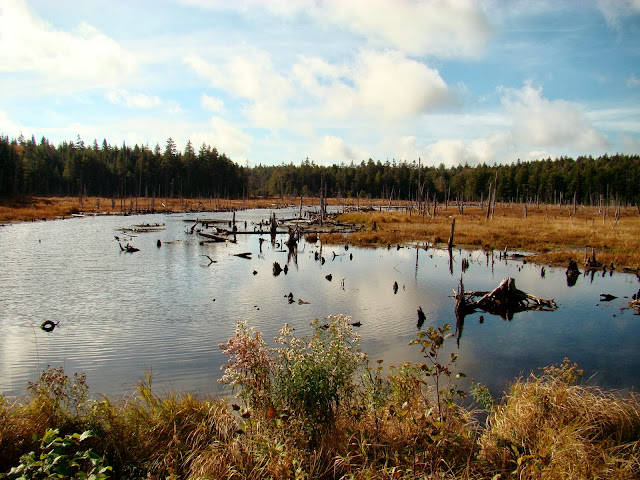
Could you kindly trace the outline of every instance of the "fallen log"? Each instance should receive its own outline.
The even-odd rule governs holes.
[[[523,311],[533,310],[540,311],[555,311],[558,307],[553,299],[548,299],[540,298],[517,289],[514,278],[509,277],[502,280],[498,286],[493,290],[489,292],[465,292],[461,280],[459,290],[454,292],[454,297],[456,300],[456,305],[455,309],[456,315],[462,316],[480,310],[489,313],[498,315],[504,319],[511,319],[515,313]]]
[[[198,232],[198,235],[207,238],[216,242],[225,242],[236,243],[236,240],[234,239],[227,238],[219,235],[202,232]]]

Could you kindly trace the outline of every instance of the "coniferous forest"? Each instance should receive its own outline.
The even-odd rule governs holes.
[[[89,146],[78,136],[77,140],[54,145],[44,137],[40,140],[0,136],[0,197],[11,198],[22,195],[82,195],[109,197],[207,197],[236,198],[266,196],[318,196],[322,185],[324,195],[337,197],[384,198],[408,200],[417,198],[460,199],[464,201],[478,201],[487,196],[492,184],[498,201],[525,201],[547,203],[575,201],[585,205],[597,205],[605,199],[614,200],[619,204],[637,204],[640,199],[640,156],[623,154],[592,156],[550,158],[529,162],[516,161],[510,164],[445,167],[424,166],[418,161],[383,161],[370,159],[347,165],[320,166],[307,158],[298,164],[241,166],[215,148],[204,144],[196,150],[189,141],[182,152],[170,137],[163,148],[158,144],[152,149],[147,146],[111,146],[104,140],[100,145],[96,140]]]

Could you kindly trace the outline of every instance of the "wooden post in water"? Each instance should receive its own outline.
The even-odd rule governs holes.
[[[455,220],[455,216],[452,220],[450,238],[449,236],[448,245],[448,249],[451,253],[451,251],[453,247],[454,238]]]

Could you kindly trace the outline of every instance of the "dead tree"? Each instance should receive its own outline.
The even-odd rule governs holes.
[[[498,287],[491,291],[479,291],[465,292],[464,287],[461,280],[458,292],[454,291],[454,297],[456,300],[455,312],[457,317],[463,317],[467,314],[472,313],[478,310],[497,315],[504,319],[512,320],[514,314],[518,312],[531,310],[542,311],[553,311],[558,308],[554,300],[540,298],[517,289],[514,278],[509,277],[502,280]]]

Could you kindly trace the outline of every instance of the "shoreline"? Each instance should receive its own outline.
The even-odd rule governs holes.
[[[594,253],[602,268],[640,274],[640,215],[635,207],[598,207],[594,206],[505,204],[499,203],[489,215],[483,205],[469,204],[465,206],[440,204],[435,215],[429,210],[418,212],[416,202],[404,201],[389,202],[383,199],[361,201],[353,198],[342,199],[330,198],[325,200],[328,206],[341,206],[345,212],[336,216],[339,223],[362,226],[361,231],[354,233],[321,233],[321,242],[329,244],[346,244],[365,247],[383,247],[391,245],[423,244],[428,247],[447,246],[454,220],[453,247],[511,252],[528,252],[527,260],[540,265],[567,266],[570,260],[575,260],[581,268]],[[301,205],[320,207],[318,198],[302,197],[236,199],[172,199],[144,198],[110,199],[94,197],[35,197],[21,197],[14,201],[0,200],[0,226],[27,222],[65,219],[81,216],[198,213],[260,209],[296,208]]]

